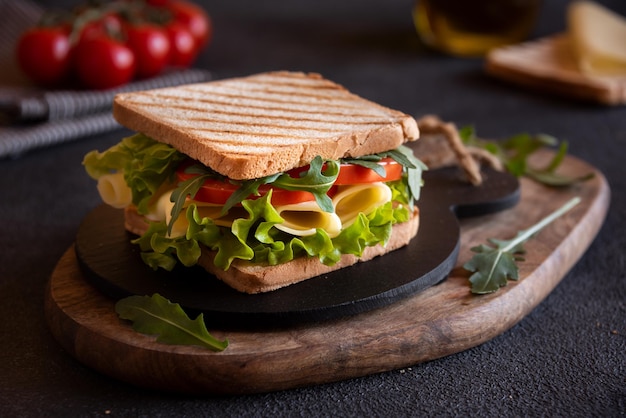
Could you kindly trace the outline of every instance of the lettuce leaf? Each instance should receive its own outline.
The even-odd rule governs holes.
[[[97,151],[91,151],[83,158],[83,164],[87,172],[92,178],[97,179],[103,175],[114,172],[123,172],[125,180],[132,192],[132,203],[137,206],[139,213],[143,214],[147,213],[149,200],[163,183],[173,180],[174,168],[187,157],[167,144],[160,143],[142,134],[137,134],[125,138],[118,144],[101,153]]]

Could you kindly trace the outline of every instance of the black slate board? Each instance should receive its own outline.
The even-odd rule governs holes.
[[[191,315],[202,312],[206,320],[213,326],[246,328],[320,321],[356,314],[387,305],[416,293],[445,279],[456,262],[460,238],[460,232],[457,217],[482,215],[506,209],[515,205],[520,199],[519,183],[515,177],[488,169],[483,172],[485,182],[478,188],[462,180],[458,167],[451,167],[424,172],[425,185],[419,203],[421,220],[418,235],[409,245],[384,256],[271,292],[257,295],[244,294],[234,290],[200,268],[177,267],[173,272],[153,271],[141,261],[137,247],[129,242],[134,237],[123,229],[123,211],[101,205],[88,214],[79,227],[75,245],[78,261],[85,278],[100,291],[114,299],[118,299],[131,295],[150,295],[157,292],[173,302],[179,303]]]

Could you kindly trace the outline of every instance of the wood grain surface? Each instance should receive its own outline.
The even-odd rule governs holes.
[[[596,175],[592,180],[567,189],[547,188],[527,179],[522,179],[522,200],[516,207],[496,214],[462,220],[461,225],[461,247],[457,266],[461,266],[473,255],[469,248],[491,238],[510,239],[520,230],[528,228],[575,196],[581,197],[582,202],[531,239],[526,246],[525,261],[519,263],[520,279],[492,294],[479,296],[470,293],[468,273],[460,267],[454,269],[446,281],[392,305],[355,316],[331,321],[250,332],[228,329],[209,329],[217,338],[227,338],[231,345],[220,354],[193,346],[173,346],[157,343],[154,337],[137,333],[114,313],[114,301],[102,295],[84,281],[79,270],[73,247],[67,250],[51,276],[47,290],[45,309],[51,331],[63,347],[80,362],[106,375],[143,387],[177,392],[207,394],[238,394],[274,391],[347,379],[406,367],[459,352],[478,345],[506,331],[522,319],[549,294],[582,255],[593,240],[602,224],[609,206],[610,190],[603,175],[585,162],[568,156],[560,169],[564,174],[579,175],[595,170]],[[551,155],[543,154],[537,159],[548,159]]]

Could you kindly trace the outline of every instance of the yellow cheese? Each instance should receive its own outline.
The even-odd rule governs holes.
[[[131,190],[126,183],[122,172],[118,172],[116,173],[106,174],[98,178],[97,189],[104,203],[116,208],[123,208],[131,204],[132,200],[132,194]]]
[[[317,228],[324,229],[331,238],[335,237],[341,232],[342,226],[341,220],[336,213],[323,212],[315,201],[309,201],[295,204],[279,206],[275,208],[279,215],[284,219],[284,223],[276,224],[275,227],[280,230],[296,236],[309,236],[315,234]]]
[[[568,28],[580,70],[585,73],[599,75],[613,75],[626,73],[626,20],[621,16],[602,6],[590,1],[575,1],[568,8]]]
[[[239,218],[246,217],[247,213],[243,207],[233,207],[225,214],[221,213],[223,205],[187,200],[184,206],[185,209],[192,203],[196,205],[200,218],[210,218],[217,226],[231,227],[234,220]],[[189,224],[185,215],[185,210],[183,210],[174,223],[169,237],[176,237],[186,235]],[[174,205],[169,198],[169,193],[165,197],[158,200],[163,202],[164,220],[168,225],[171,219],[171,211]]]
[[[153,221],[159,222],[165,220],[168,212],[170,212],[173,205],[170,201],[171,189],[157,197],[152,198],[154,203],[149,206],[148,210],[149,212],[145,215],[148,220]]]
[[[349,226],[356,220],[359,213],[363,213],[367,215],[373,211],[378,207],[390,201],[392,197],[391,189],[385,184],[381,182],[374,183],[348,186],[342,186],[339,191],[332,200],[336,213],[340,218],[344,228]]]

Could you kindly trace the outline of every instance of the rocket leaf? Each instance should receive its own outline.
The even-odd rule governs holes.
[[[157,335],[157,341],[168,344],[181,345],[194,345],[208,348],[214,351],[223,351],[229,345],[227,340],[221,341],[210,335],[203,320],[203,314],[199,315],[195,320],[191,320],[183,310],[179,304],[175,304],[158,294],[150,296],[133,296],[125,298],[117,302],[115,309],[120,318],[132,321],[134,330],[147,335]]]
[[[531,227],[518,233],[515,238],[508,240],[489,239],[488,241],[495,246],[483,244],[470,249],[478,254],[462,266],[467,270],[474,273],[469,277],[472,293],[481,294],[492,293],[507,284],[507,279],[518,280],[519,276],[517,262],[521,259],[519,255],[524,253],[523,245],[543,228],[568,211],[580,202],[580,198],[575,197],[568,201],[560,208],[553,212]]]
[[[487,140],[477,136],[473,126],[465,126],[458,131],[465,145],[472,146],[483,149],[497,157],[510,173],[518,177],[525,176],[545,185],[555,187],[565,187],[594,178],[594,172],[587,173],[574,177],[557,173],[558,168],[567,154],[568,144],[565,140],[561,142],[552,136],[545,134],[539,134],[533,135],[526,133],[517,134],[502,141]],[[532,167],[527,160],[536,152],[547,147],[558,147],[554,156],[545,167]]]
[[[330,160],[324,161],[321,157],[317,156],[310,162],[309,169],[299,178],[294,178],[285,173],[281,174],[272,184],[282,189],[294,191],[306,191],[313,194],[318,205],[323,211],[330,213],[334,213],[334,208],[330,197],[326,194],[333,185],[339,173],[340,166],[337,161]]]

